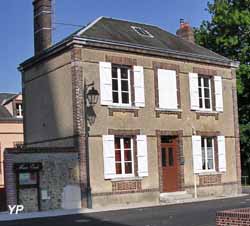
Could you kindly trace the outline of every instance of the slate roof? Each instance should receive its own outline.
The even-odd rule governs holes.
[[[17,96],[19,94],[7,93],[0,93],[0,121],[8,120],[9,121],[21,121],[22,119],[17,118],[10,114],[10,113],[4,105],[5,104],[7,103]]]
[[[78,36],[82,38],[92,39],[111,42],[124,44],[128,44],[140,47],[146,47],[151,48],[178,53],[182,53],[207,58],[216,59],[224,61],[228,61],[230,60],[205,48],[193,43],[189,42],[158,27],[157,26],[133,22],[110,18],[101,17],[86,27],[75,33]],[[154,37],[147,37],[139,35],[132,27],[140,27],[148,31]]]

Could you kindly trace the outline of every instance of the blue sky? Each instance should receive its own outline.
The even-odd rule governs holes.
[[[194,27],[199,26],[202,20],[209,20],[210,16],[205,9],[207,6],[207,0],[118,0],[54,0],[55,4],[55,9],[54,22],[75,24],[78,25],[85,25],[99,16],[104,16],[129,20],[157,25],[174,34],[179,25],[179,19],[183,18],[187,21]],[[0,48],[0,92],[21,92],[21,76],[17,68],[20,63],[33,55],[33,13],[32,0],[9,0],[7,1],[1,1],[1,12],[0,17],[1,25]],[[54,25],[53,38],[53,42],[57,42],[78,28],[76,27]]]

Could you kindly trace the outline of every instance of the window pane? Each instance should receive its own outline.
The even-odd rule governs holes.
[[[210,103],[210,99],[205,99],[205,107],[206,109],[210,109],[210,105],[211,107]]]
[[[202,98],[200,98],[199,101],[199,107],[202,108],[203,106]]]
[[[209,79],[208,78],[204,78],[204,87],[209,87]]]
[[[128,91],[128,80],[122,80],[121,83],[121,90],[124,91]]]
[[[116,174],[122,174],[122,170],[121,163],[116,163]]]
[[[202,90],[203,89],[199,88],[199,96],[201,99],[202,95]]]
[[[124,138],[124,148],[126,149],[130,149],[131,147],[131,139],[129,138]]]
[[[198,85],[201,86],[201,77],[198,77]]]
[[[112,79],[112,90],[115,91],[113,90],[118,91],[118,80],[116,79]]]
[[[131,162],[127,162],[126,164],[125,162],[125,174],[131,174],[132,172],[132,163]]]
[[[202,137],[201,140],[201,147],[204,148],[205,144],[205,138]]]
[[[124,92],[122,94],[122,103],[127,104],[129,103],[129,94]]]
[[[173,166],[174,164],[174,162],[173,149],[171,148],[168,149],[169,157],[169,166]]]
[[[205,98],[209,98],[210,96],[209,89],[207,88],[205,89],[204,90],[205,94]]]
[[[115,160],[116,162],[120,162],[121,160],[121,151],[120,150],[116,150],[115,153]]]
[[[213,160],[211,159],[209,160],[208,161],[208,169],[213,169],[214,168],[213,165]]]
[[[116,67],[112,67],[112,78],[117,78],[117,68]]]
[[[166,149],[164,148],[161,149],[162,153],[162,167],[166,167]]]
[[[119,102],[118,99],[118,92],[113,92],[113,103],[118,103]]]
[[[120,138],[119,137],[115,137],[115,149],[120,149]]]
[[[207,147],[212,147],[212,142],[213,138],[209,137],[211,138],[207,138]]]
[[[128,70],[125,68],[121,68],[121,78],[124,79],[128,79]]]
[[[207,158],[209,159],[213,159],[213,149],[211,148],[207,148]]]
[[[131,150],[124,150],[124,160],[127,161],[132,161],[132,159]]]
[[[205,152],[205,148],[202,148],[202,169],[205,170],[206,169],[206,165]]]

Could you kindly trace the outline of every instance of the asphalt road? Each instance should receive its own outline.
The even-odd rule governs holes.
[[[250,207],[250,196],[244,196],[246,197],[210,201],[187,204],[182,204],[156,207],[133,209],[115,211],[73,215],[56,217],[35,219],[4,222],[0,222],[0,226],[215,226],[215,215],[216,211],[220,210],[246,207]]]

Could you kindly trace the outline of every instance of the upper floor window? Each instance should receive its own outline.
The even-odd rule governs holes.
[[[214,154],[214,138],[210,137],[202,137],[201,140],[202,158],[202,169],[205,170],[214,170],[215,168],[215,166],[214,161],[215,163]]]
[[[199,97],[199,108],[203,110],[212,110],[212,106],[211,89],[211,78],[199,75],[198,77],[198,81]]]
[[[112,94],[113,102],[114,104],[123,105],[129,105],[131,104],[131,100],[130,81],[130,69],[126,67],[113,66],[112,69]]]
[[[133,66],[128,66],[113,64],[109,62],[99,62],[100,76],[100,97],[101,105],[105,105],[110,106],[114,105],[116,107],[145,107],[144,82],[144,70],[142,66],[135,65]],[[133,76],[130,75],[133,71]],[[133,96],[131,93],[133,90]],[[130,85],[133,84],[133,87]]]
[[[22,103],[16,103],[16,117],[21,118],[23,117],[23,108]]]

